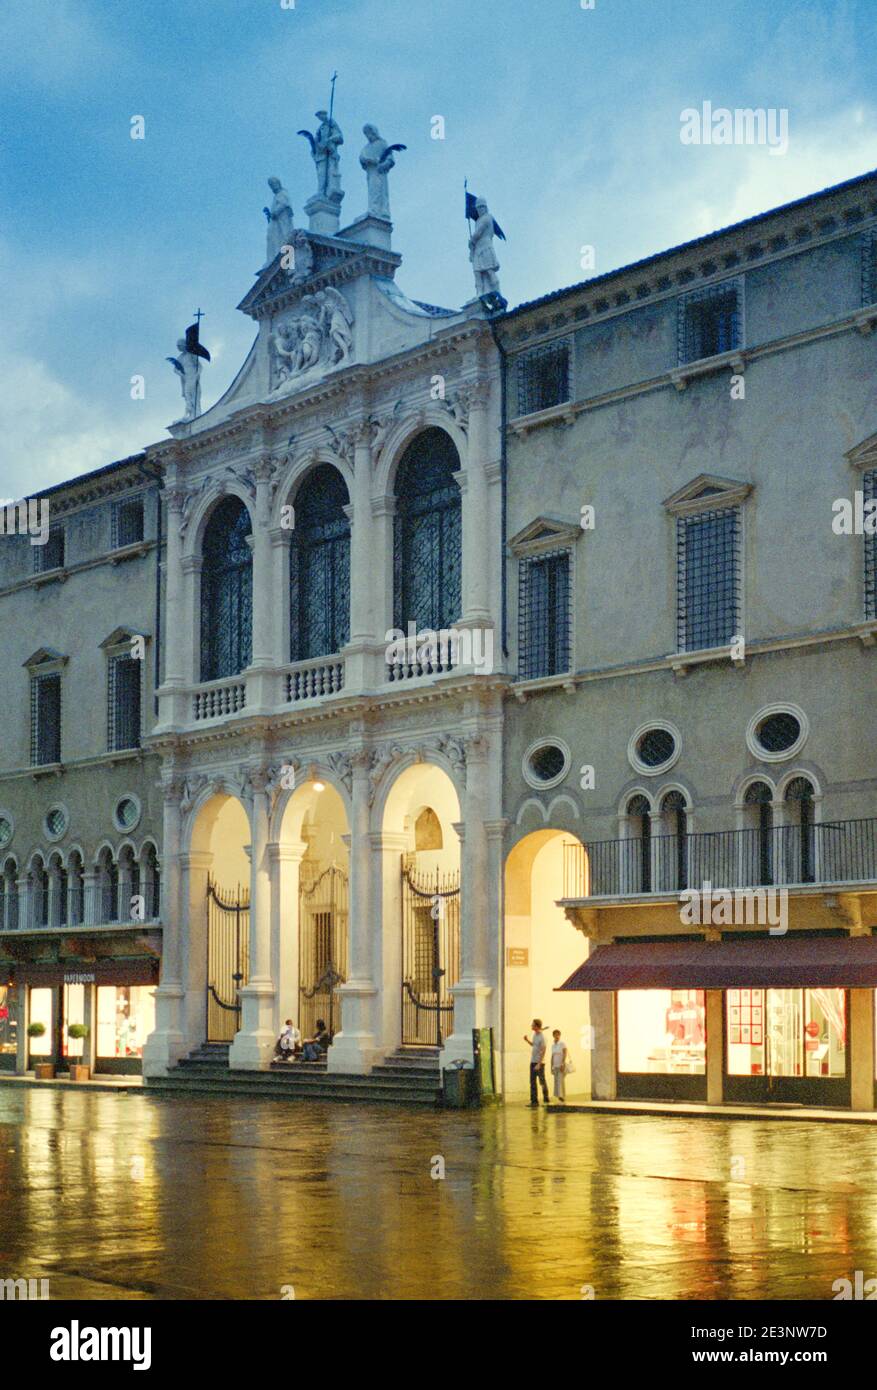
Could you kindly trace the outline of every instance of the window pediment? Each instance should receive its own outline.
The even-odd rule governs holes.
[[[877,434],[873,434],[846,453],[845,457],[852,466],[866,471],[872,468],[877,468]]]
[[[543,516],[535,519],[510,539],[508,543],[511,553],[516,556],[524,556],[573,545],[582,534],[581,522]]]
[[[121,625],[113,630],[99,645],[102,650],[112,653],[116,649],[130,649],[133,638],[139,638],[146,642],[150,640],[148,635],[132,627]]]
[[[663,506],[672,514],[683,515],[699,511],[734,506],[745,500],[754,487],[751,483],[715,475],[702,474],[664,500]]]
[[[33,674],[44,674],[60,669],[68,660],[67,656],[50,647],[40,647],[21,665]]]

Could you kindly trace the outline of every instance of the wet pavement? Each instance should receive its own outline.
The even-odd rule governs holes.
[[[877,1130],[852,1125],[605,1114],[550,1115],[513,1103],[495,1111],[453,1113],[371,1106],[52,1091],[8,1087],[0,1089],[0,1277],[50,1278],[50,1297],[79,1299],[218,1298],[300,1299],[582,1299],[590,1285],[597,1299],[831,1299],[836,1278],[877,1277]]]

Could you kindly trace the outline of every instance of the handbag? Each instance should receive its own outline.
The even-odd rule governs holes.
[[[570,1057],[568,1056],[564,1065],[563,1070],[565,1075],[569,1075],[575,1073],[575,1067]]]

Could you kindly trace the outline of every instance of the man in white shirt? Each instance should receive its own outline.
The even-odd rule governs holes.
[[[291,1019],[287,1019],[275,1049],[275,1060],[292,1062],[297,1054],[301,1049],[301,1034]]]
[[[524,1041],[531,1047],[530,1068],[529,1072],[530,1080],[530,1106],[538,1106],[537,1082],[541,1087],[544,1103],[549,1105],[549,1094],[545,1074],[546,1039],[543,1030],[543,1022],[536,1017],[532,1022],[533,1038],[524,1035]]]

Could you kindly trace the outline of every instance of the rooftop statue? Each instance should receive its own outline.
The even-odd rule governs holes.
[[[315,134],[307,130],[300,130],[298,134],[304,136],[309,142],[317,173],[317,196],[340,203],[343,196],[340,179],[340,157],[337,150],[344,142],[342,133],[339,126],[330,113],[324,110],[318,110],[315,115],[320,123]]]
[[[267,237],[267,257],[265,265],[270,265],[283,247],[292,244],[293,227],[293,211],[288,194],[277,177],[270,177],[268,183],[274,196],[271,207],[262,209],[268,222]]]
[[[191,421],[200,414],[200,386],[201,360],[210,361],[210,352],[199,343],[200,310],[196,322],[187,328],[185,337],[177,340],[178,357],[168,357],[179,377],[185,408],[184,421]]]
[[[370,123],[363,126],[363,132],[368,142],[360,154],[359,161],[367,176],[368,198],[368,215],[388,221],[390,217],[388,174],[395,164],[393,156],[395,152],[404,151],[407,147],[402,144],[389,145],[381,136],[376,127]]]

